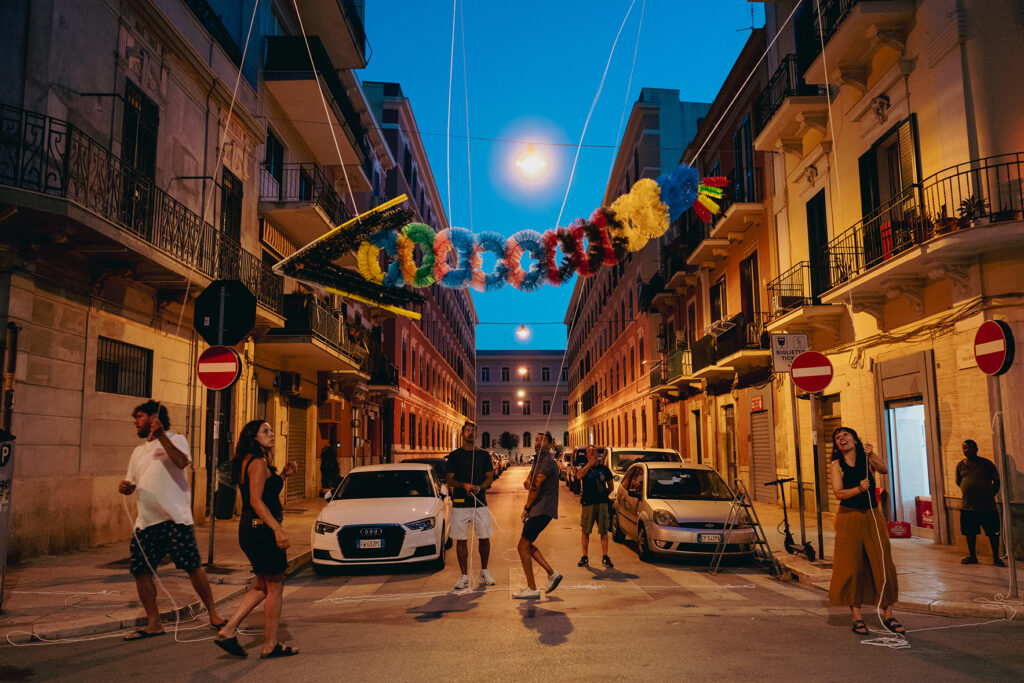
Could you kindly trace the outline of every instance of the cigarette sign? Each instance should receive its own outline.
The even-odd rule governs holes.
[[[772,334],[771,339],[771,344],[773,372],[780,373],[786,373],[790,371],[793,360],[801,353],[808,350],[808,336],[804,334]]]

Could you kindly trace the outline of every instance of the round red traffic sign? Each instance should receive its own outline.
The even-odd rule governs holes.
[[[823,391],[829,384],[833,377],[833,366],[826,356],[818,352],[812,351],[804,351],[793,360],[790,372],[792,380],[796,387],[808,393],[815,393]]]
[[[987,375],[999,375],[1005,373],[1013,362],[1014,350],[1013,335],[1008,325],[1002,321],[989,320],[983,323],[977,330],[974,341],[974,354],[979,369]]]
[[[241,361],[238,355],[233,349],[223,346],[212,346],[202,353],[197,362],[197,371],[199,379],[203,385],[212,390],[223,390],[233,385],[240,375],[241,367]]]

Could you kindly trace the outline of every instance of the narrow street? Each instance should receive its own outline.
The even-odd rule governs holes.
[[[450,592],[459,575],[452,549],[445,570],[430,573],[417,568],[354,570],[343,575],[320,577],[305,568],[286,583],[282,639],[300,648],[301,654],[286,661],[261,661],[257,656],[262,616],[258,610],[246,624],[242,642],[251,655],[241,662],[215,649],[204,627],[180,631],[178,644],[172,635],[136,644],[108,638],[76,643],[2,648],[1,680],[128,678],[154,675],[162,680],[265,680],[337,674],[352,680],[449,680],[454,676],[485,680],[641,680],[736,679],[741,677],[858,680],[874,677],[955,680],[974,678],[1019,680],[1024,670],[1019,658],[1021,624],[1004,622],[963,629],[971,620],[905,613],[900,615],[910,631],[910,649],[896,650],[865,645],[849,631],[847,614],[829,607],[823,593],[779,582],[754,567],[733,566],[712,577],[702,565],[667,562],[640,563],[632,545],[612,544],[613,570],[579,568],[578,499],[560,486],[560,516],[541,536],[537,544],[566,578],[555,592],[535,602],[513,601],[511,594],[525,583],[515,550],[526,468],[518,465],[501,476],[488,497],[497,525],[490,564],[497,586],[457,594]],[[600,564],[596,536],[590,550],[591,564]]]

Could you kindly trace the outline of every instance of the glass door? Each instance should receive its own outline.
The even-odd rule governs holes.
[[[926,526],[921,526],[921,518],[926,517],[925,525],[930,524],[931,489],[929,477],[924,404],[920,398],[886,403],[886,420],[890,462],[890,474],[889,499],[886,511],[889,519],[911,523],[914,535],[928,537],[933,536],[933,529]],[[928,515],[918,515],[919,510],[928,510]]]

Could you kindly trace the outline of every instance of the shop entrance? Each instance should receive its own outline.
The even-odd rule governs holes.
[[[890,459],[889,498],[886,512],[889,519],[910,523],[915,536],[932,538],[934,534],[931,503],[924,403],[920,397],[887,403],[885,412],[889,455]]]

